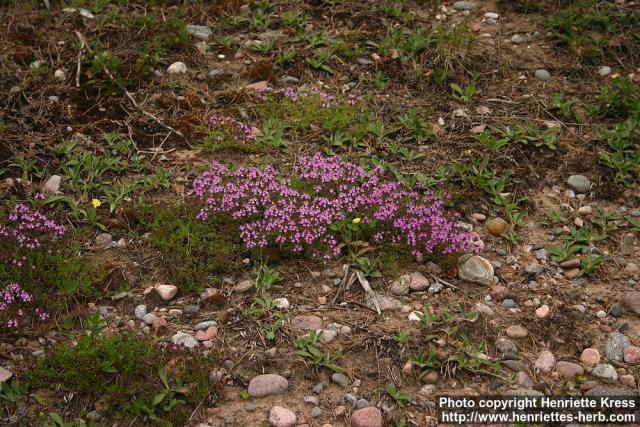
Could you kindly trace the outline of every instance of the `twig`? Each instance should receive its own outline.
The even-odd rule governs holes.
[[[336,301],[342,292],[345,286],[345,285],[350,277],[349,272],[350,268],[349,264],[346,264],[346,266],[344,270],[344,274],[342,279],[336,292],[336,293],[328,305],[329,306],[333,305]]]
[[[375,307],[378,314],[380,315],[381,311],[375,293],[370,286],[364,275],[361,271],[356,269],[355,272],[358,280],[367,294],[368,294],[372,301]]]
[[[447,286],[455,290],[459,290],[459,288],[454,285],[449,283],[438,277],[432,274],[429,275],[437,282]]]
[[[151,113],[147,111],[140,107],[131,93],[127,89],[123,87],[120,83],[113,75],[107,67],[103,65],[103,72],[108,76],[111,81],[117,85],[120,89],[124,91],[125,95],[136,108],[145,115],[153,120],[160,125],[184,139],[186,140],[184,136],[181,132],[166,124],[160,119]],[[81,42],[83,46],[85,46],[90,53],[92,50],[86,42],[85,38],[79,31],[75,31],[76,35]],[[79,78],[77,74],[76,79],[77,84],[79,87]],[[187,142],[190,148],[192,148],[190,144]]]
[[[80,83],[81,67],[82,59],[84,55],[84,50],[86,46],[86,40],[82,37],[78,36],[81,43],[81,45],[78,52],[77,65],[75,80],[76,84],[76,87],[80,87]]]

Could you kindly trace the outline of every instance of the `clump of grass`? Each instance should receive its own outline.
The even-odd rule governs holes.
[[[162,203],[152,204],[138,203],[137,210],[140,222],[151,230],[149,240],[163,253],[163,262],[167,269],[174,284],[183,292],[200,292],[219,275],[233,270],[240,263],[239,239],[236,230],[221,216],[213,216],[206,221],[199,221],[195,219],[198,209],[187,204],[181,203],[168,204]]]
[[[546,21],[546,27],[555,35],[558,46],[572,52],[591,62],[599,60],[603,57],[619,52],[628,54],[633,57],[637,56],[638,39],[635,35],[638,23],[640,19],[640,13],[609,2],[598,2],[594,0],[584,0],[573,2],[561,11],[548,17]]]
[[[151,342],[128,333],[116,334],[104,334],[104,324],[98,311],[85,320],[86,330],[75,345],[61,344],[51,350],[28,372],[26,385],[29,390],[37,392],[40,388],[51,388],[55,383],[55,390],[74,394],[89,407],[96,407],[101,416],[109,420],[124,420],[128,422],[135,420],[162,425],[184,424],[195,407],[210,395],[210,383],[207,366],[212,362],[199,354],[190,355],[172,354],[174,361],[185,359],[180,371],[170,376],[162,363],[166,356]]]

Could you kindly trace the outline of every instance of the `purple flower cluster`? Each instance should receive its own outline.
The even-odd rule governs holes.
[[[66,231],[65,227],[50,219],[38,211],[25,204],[19,203],[15,205],[13,212],[8,215],[6,224],[0,224],[0,262],[7,263],[20,267],[27,258],[27,253],[45,246],[49,252],[53,250],[51,244],[53,244],[63,237]]]
[[[21,288],[18,284],[14,283],[0,290],[0,314],[6,314],[8,317],[6,324],[7,328],[16,328],[20,324],[19,319],[23,318],[25,314],[23,310],[20,306],[21,303],[31,303],[33,299],[32,295]],[[35,316],[41,321],[47,320],[50,316],[40,309],[38,307],[35,311]]]
[[[367,224],[375,229],[373,240],[382,243],[389,243],[407,248],[417,257],[433,252],[452,253],[480,250],[479,236],[468,232],[455,223],[456,214],[451,219],[444,210],[444,203],[429,191],[409,191],[398,181],[387,178],[381,166],[368,173],[361,167],[344,161],[336,156],[329,157],[318,154],[312,157],[303,158],[294,169],[295,186],[290,179],[281,175],[272,167],[263,168],[243,167],[233,171],[216,162],[193,183],[194,193],[205,205],[197,217],[203,221],[211,214],[227,214],[240,223],[240,236],[248,248],[265,247],[271,244],[288,245],[295,253],[308,249],[314,256],[324,252],[324,258],[340,255],[340,237],[332,226],[344,221]]]
[[[231,117],[222,115],[212,114],[209,119],[209,123],[216,131],[224,133],[227,137],[244,144],[250,144],[255,142],[256,136],[251,127]],[[218,137],[218,143],[225,139],[221,134]]]

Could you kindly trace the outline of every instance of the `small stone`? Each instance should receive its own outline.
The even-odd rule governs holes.
[[[571,175],[567,180],[567,184],[577,193],[581,194],[588,193],[591,187],[591,183],[589,179],[582,175]]]
[[[550,310],[549,306],[545,304],[535,310],[535,315],[539,318],[544,318],[549,314]]]
[[[134,314],[136,318],[142,320],[144,316],[147,312],[147,308],[146,305],[142,304],[135,307]]]
[[[95,245],[99,248],[104,249],[108,247],[113,240],[112,234],[108,233],[100,233],[95,239]]]
[[[640,348],[632,345],[629,345],[623,349],[623,358],[626,363],[632,364],[634,365],[640,363]]]
[[[494,236],[499,236],[503,234],[507,229],[509,225],[507,221],[499,217],[498,217],[487,220],[484,224],[486,229]]]
[[[439,378],[439,376],[437,372],[433,370],[431,370],[421,377],[421,381],[426,384],[436,384]]]
[[[323,390],[324,386],[321,382],[316,384],[312,387],[312,391],[317,394],[320,394]]]
[[[528,389],[533,389],[534,384],[530,377],[523,371],[521,370],[516,373],[516,384],[521,387]]]
[[[61,69],[57,69],[54,74],[54,78],[55,78],[58,80],[64,80],[66,79],[66,75],[65,71]]]
[[[559,266],[564,269],[570,269],[579,268],[580,266],[580,259],[578,258],[571,258],[573,259],[566,260],[560,263]]]
[[[509,290],[504,286],[500,285],[497,285],[491,288],[491,297],[493,300],[500,301],[506,298],[509,294]]]
[[[555,357],[550,351],[546,350],[542,351],[534,363],[534,368],[538,371],[544,373],[548,373],[552,371],[555,365]]]
[[[397,310],[403,305],[399,300],[387,295],[379,293],[376,293],[375,296],[381,311],[388,311]],[[373,310],[376,310],[375,305],[373,299],[370,295],[367,295],[365,302],[367,306]]]
[[[218,331],[217,326],[211,326],[205,330],[201,330],[197,331],[195,336],[196,340],[201,341],[207,341],[212,339],[216,337]]]
[[[284,298],[277,298],[273,300],[274,305],[278,308],[285,310],[289,308],[290,307],[290,303],[288,299],[283,297]]]
[[[483,303],[476,303],[475,307],[477,311],[485,316],[491,317],[495,314],[493,310],[490,307]]]
[[[636,380],[634,376],[630,374],[623,374],[625,375],[620,375],[619,379],[622,384],[627,386],[630,387],[635,388],[636,384]]]
[[[142,319],[143,322],[148,325],[152,325],[154,322],[156,318],[156,315],[153,313],[148,313],[144,315]]]
[[[564,277],[567,279],[571,280],[574,279],[579,276],[580,272],[581,271],[577,268],[573,268],[575,269],[570,269],[565,271],[564,273]]]
[[[189,305],[185,305],[182,309],[182,313],[187,316],[192,316],[199,312],[200,308],[198,304],[187,304]]]
[[[247,292],[253,289],[254,285],[252,281],[248,280],[242,280],[234,286],[233,291],[233,292],[238,293],[242,293]]]
[[[624,357],[623,352],[625,348],[630,345],[629,339],[623,334],[617,332],[613,332],[608,335],[605,345],[605,355],[609,361],[614,362],[622,362]]]
[[[321,329],[322,324],[322,320],[318,316],[312,315],[298,315],[291,320],[291,327],[295,329],[304,330],[314,330]]]
[[[370,407],[359,409],[353,412],[351,419],[351,427],[383,427],[383,419],[381,411],[378,408],[370,406]]]
[[[255,83],[251,84],[245,86],[245,89],[252,90],[259,92],[261,92],[267,89],[268,87],[268,82],[266,81],[260,81]]]
[[[601,358],[600,354],[598,350],[593,348],[586,348],[581,355],[581,359],[582,363],[588,366],[594,366],[600,363]]]
[[[42,188],[42,192],[49,194],[55,194],[59,192],[61,184],[62,178],[61,176],[57,175],[51,175],[44,184]]]
[[[623,300],[623,304],[635,314],[640,316],[640,291],[631,291],[624,294]]]
[[[428,291],[431,294],[435,294],[440,292],[444,289],[444,285],[442,283],[436,282],[429,286]]]
[[[168,301],[172,299],[176,295],[178,291],[177,287],[173,285],[168,285],[159,283],[154,286],[155,290],[163,301]]]
[[[598,74],[602,77],[604,77],[610,74],[611,74],[612,70],[610,66],[601,66],[599,67],[598,68]]]
[[[499,14],[494,12],[488,12],[484,14],[484,17],[488,19],[491,19],[495,20],[499,19]]]
[[[429,288],[429,281],[422,273],[418,272],[414,272],[410,274],[410,278],[409,287],[411,291],[423,291]]]
[[[277,347],[273,347],[264,351],[264,356],[269,359],[275,359],[277,355],[278,351]]]
[[[294,427],[297,423],[297,416],[290,410],[284,407],[280,406],[275,406],[271,408],[269,415],[269,426],[274,427]]]
[[[183,74],[187,73],[188,69],[185,63],[181,62],[173,62],[167,69],[167,73],[170,74]]]
[[[318,330],[317,333],[320,334],[320,339],[322,343],[327,344],[331,342],[335,339],[337,335],[337,331],[336,331],[332,329],[325,329],[323,330]]]
[[[468,1],[456,1],[453,5],[453,9],[460,11],[471,10],[475,8],[476,7],[476,3]]]
[[[507,309],[517,308],[518,306],[514,300],[512,299],[506,299],[502,301],[501,306],[502,308]]]
[[[123,291],[119,293],[112,296],[111,295],[111,300],[114,301],[118,301],[128,297],[130,295],[127,291]]]
[[[494,271],[492,266],[489,261],[482,257],[477,255],[468,255],[460,258],[458,269],[458,275],[460,279],[469,282],[484,285],[492,285],[494,278]]]
[[[14,374],[10,371],[2,367],[0,367],[0,384],[1,384],[9,380],[13,375]]]
[[[167,325],[167,320],[162,317],[156,317],[153,321],[151,327],[152,325],[152,329],[157,332],[159,330]]]
[[[198,341],[194,337],[189,334],[185,333],[181,331],[179,331],[172,336],[171,340],[173,344],[178,345],[182,345],[189,349],[193,349],[198,345]]]
[[[551,76],[549,72],[547,70],[543,69],[537,69],[534,74],[535,78],[542,81],[546,82],[550,80]]]
[[[518,34],[516,34],[512,36],[510,40],[512,43],[517,45],[522,43],[524,42],[524,38],[520,35]]]
[[[596,317],[600,319],[606,318],[607,314],[604,310],[600,310],[596,313]]]
[[[392,282],[390,289],[390,292],[395,295],[406,295],[409,293],[410,285],[410,275],[406,274]]]
[[[531,264],[526,267],[525,266],[525,270],[528,274],[536,276],[540,274],[544,271],[544,266],[540,264]]]
[[[627,263],[624,270],[627,275],[632,276],[636,274],[640,271],[640,267],[636,264],[632,262],[628,262],[630,263]]]
[[[502,338],[502,339],[497,340],[495,344],[497,350],[501,353],[517,353],[517,347],[515,343],[511,340],[506,338]]]
[[[591,374],[596,377],[601,379],[606,382],[611,383],[615,383],[618,379],[618,375],[616,369],[612,365],[600,363],[592,370]]]
[[[346,388],[348,384],[348,379],[344,374],[340,373],[334,373],[331,377],[332,382],[344,388]]]
[[[357,62],[361,65],[365,66],[372,65],[373,63],[373,61],[367,58],[359,57],[361,58],[357,58]]]
[[[210,321],[205,321],[197,323],[194,327],[194,330],[197,331],[205,330],[212,326],[217,326],[217,322],[213,320],[208,320]]]
[[[633,254],[634,250],[634,239],[635,241],[633,234],[629,233],[627,233],[621,236],[620,245],[620,249],[622,254],[626,256],[629,256]]]
[[[321,416],[322,414],[322,410],[320,407],[316,406],[312,408],[310,412],[310,416],[313,418],[317,418]]]
[[[200,295],[200,297],[201,301],[205,302],[209,300],[213,299],[219,296],[220,296],[220,292],[218,289],[214,288],[206,288]]]
[[[512,325],[507,328],[506,333],[508,337],[516,339],[523,338],[527,336],[528,335],[528,331],[523,327],[519,325]]]
[[[195,25],[187,25],[186,28],[187,32],[192,35],[196,38],[203,40],[207,40],[211,37],[212,33],[211,29],[207,26]]]
[[[248,388],[248,392],[251,397],[263,397],[271,395],[280,394],[286,391],[289,384],[287,379],[277,374],[263,374],[252,378],[249,383]]]
[[[565,378],[572,379],[579,375],[584,375],[584,369],[578,364],[566,361],[559,361],[556,365],[556,370]]]

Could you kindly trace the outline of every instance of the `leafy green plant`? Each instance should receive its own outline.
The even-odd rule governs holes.
[[[408,343],[411,338],[411,334],[409,332],[399,331],[393,338],[396,343],[401,347],[404,348]]]
[[[335,363],[338,356],[323,352],[319,347],[319,343],[321,342],[322,331],[318,333],[315,331],[311,331],[310,333],[299,338],[295,342],[297,349],[296,354],[305,358],[308,359],[312,366],[319,368],[327,368],[335,372],[341,372],[341,367]]]
[[[251,46],[252,50],[253,50],[263,55],[268,55],[273,49],[275,45],[275,43],[273,39],[265,39],[256,43]]]
[[[397,117],[399,122],[403,128],[410,132],[412,137],[419,142],[424,142],[433,139],[433,130],[432,125],[429,123],[427,114],[420,114],[416,108],[412,108],[400,113]]]
[[[301,30],[308,23],[310,18],[308,14],[299,11],[293,10],[289,10],[282,13],[281,18],[283,25],[297,30]]]
[[[414,31],[405,29],[400,27],[389,29],[385,37],[379,42],[368,41],[368,44],[378,49],[383,55],[388,57],[393,56],[397,56],[401,62],[418,62],[422,53],[433,43],[432,35],[427,29],[420,27]]]
[[[467,104],[471,103],[473,98],[477,92],[476,83],[473,78],[466,86],[462,87],[456,83],[451,83],[450,86],[453,92],[452,95],[455,100],[461,101]]]
[[[549,246],[545,248],[548,254],[552,256],[556,262],[561,262],[566,260],[570,258],[579,251],[581,247],[571,242],[565,242],[561,244],[554,246]]]
[[[547,107],[548,107],[558,112],[560,116],[566,119],[573,120],[578,123],[581,123],[583,118],[579,111],[576,108],[575,102],[571,100],[565,98],[562,93],[555,93],[551,101],[547,103]]]
[[[389,78],[385,76],[383,72],[381,70],[377,70],[374,74],[373,78],[373,82],[372,82],[374,87],[379,90],[384,90],[388,88],[390,86],[391,82]]]
[[[388,395],[392,398],[398,407],[403,408],[407,402],[411,401],[415,398],[415,394],[403,392],[399,391],[393,382],[386,385],[386,391]]]
[[[589,276],[593,275],[596,271],[607,259],[607,257],[599,255],[587,255],[581,259],[579,276]]]
[[[475,139],[480,142],[485,146],[493,151],[497,151],[501,148],[509,143],[509,140],[505,138],[499,139],[494,137],[491,133],[485,130],[483,132],[474,136]]]

